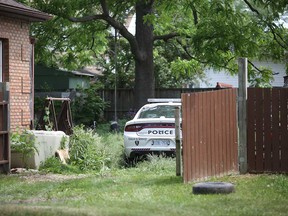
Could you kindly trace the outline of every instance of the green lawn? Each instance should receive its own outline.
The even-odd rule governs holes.
[[[288,176],[282,175],[237,175],[211,179],[208,181],[222,181],[234,183],[236,191],[234,193],[226,195],[196,195],[192,194],[192,189],[193,183],[184,184],[181,177],[175,177],[175,159],[163,159],[158,161],[140,164],[136,167],[111,171],[107,170],[99,174],[89,174],[77,176],[28,174],[16,175],[0,175],[0,215],[118,215],[193,215],[288,215]]]

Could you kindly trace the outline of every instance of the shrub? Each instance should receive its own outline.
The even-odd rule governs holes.
[[[73,118],[76,124],[84,124],[85,126],[89,126],[93,125],[93,121],[95,121],[99,122],[103,115],[103,111],[106,106],[107,106],[107,103],[103,101],[103,100],[97,92],[101,85],[97,83],[93,83],[89,88],[85,89],[81,88],[77,90],[77,92],[81,93],[76,95],[75,99],[71,105],[72,113]]]
[[[29,131],[23,130],[25,131],[11,133],[10,137],[11,147],[11,151],[13,151],[21,154],[22,156],[22,161],[25,166],[29,157],[35,152],[39,153],[38,152],[38,150],[35,145],[35,138],[34,134],[27,132]]]
[[[49,159],[41,165],[41,170],[51,172],[58,173],[77,172],[75,173],[84,172],[102,172],[111,169],[122,168],[125,164],[124,158],[123,143],[123,138],[122,134],[118,133],[111,133],[107,132],[100,136],[91,129],[85,129],[83,124],[80,126],[75,126],[73,129],[73,133],[70,137],[69,142],[69,152],[70,158],[67,162],[67,165],[63,165],[57,158],[53,158]]]
[[[70,152],[70,163],[74,165],[79,167],[80,170],[87,171],[101,171],[109,169],[114,168],[120,167],[123,163],[123,146],[119,143],[123,143],[123,139],[120,134],[116,134],[108,133],[101,137],[91,129],[84,129],[84,125],[74,127],[73,133],[70,137],[70,142],[69,146]]]
[[[70,160],[69,162],[73,165],[78,166],[80,170],[84,171],[93,170],[101,170],[101,169],[105,164],[105,158],[102,157],[101,153],[97,147],[96,143],[100,143],[101,142],[101,138],[91,130],[90,129],[86,130],[84,129],[84,125],[80,125],[82,126],[77,126],[73,128],[73,133],[70,137],[69,149],[70,151]]]

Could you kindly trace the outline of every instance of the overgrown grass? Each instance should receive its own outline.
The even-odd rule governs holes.
[[[72,149],[71,156],[79,154],[81,160],[89,158],[89,163],[84,163],[71,160],[68,165],[64,165],[54,158],[49,159],[43,166],[43,171],[39,173],[28,173],[8,175],[0,175],[0,215],[111,215],[210,215],[282,215],[286,215],[288,211],[288,176],[284,175],[234,175],[209,179],[209,181],[221,181],[230,182],[235,185],[236,193],[224,195],[192,195],[192,187],[194,183],[184,184],[182,177],[176,176],[176,165],[175,158],[150,156],[146,160],[139,162],[134,166],[125,166],[123,159],[123,140],[122,133],[96,133],[90,130],[87,131],[80,127],[72,139]],[[56,175],[48,172],[61,173]],[[89,168],[91,166],[97,169]]]
[[[57,173],[65,173],[67,174],[72,172],[76,173],[87,172],[102,172],[109,169],[116,169],[125,166],[125,161],[123,145],[123,137],[122,133],[112,133],[108,132],[104,133],[100,136],[98,133],[93,130],[89,129],[84,129],[84,126],[77,126],[73,128],[73,133],[70,137],[69,148],[69,152],[70,158],[67,162],[67,165],[63,165],[53,157],[48,159],[45,163],[40,166],[40,170],[43,171]]]
[[[106,122],[108,123],[102,123],[96,126],[98,127],[95,129],[96,133],[100,135],[100,136],[104,135],[104,136],[108,133],[110,132],[110,122]],[[118,131],[119,133],[123,133],[125,124],[128,120],[126,119],[120,119],[117,121],[118,125]]]
[[[148,161],[140,162],[134,167],[122,169],[107,170],[100,175],[92,174],[84,176],[73,176],[76,178],[60,180],[57,178],[52,182],[53,176],[44,176],[40,178],[39,174],[13,175],[8,176],[0,175],[0,201],[1,215],[222,215],[286,215],[288,211],[288,177],[284,175],[236,175],[210,179],[208,181],[222,181],[234,183],[237,192],[225,195],[196,195],[192,194],[192,189],[193,183],[184,184],[181,177],[175,176],[175,159],[169,158],[150,157]]]

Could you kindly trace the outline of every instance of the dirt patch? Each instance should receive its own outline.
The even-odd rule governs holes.
[[[43,173],[38,172],[40,171],[34,170],[18,169],[10,172],[13,173],[10,175],[16,175],[23,179],[25,179],[28,183],[43,182],[57,182],[75,179],[79,179],[89,176],[86,174],[68,175],[59,174]]]
[[[34,174],[30,175],[24,175],[19,178],[21,178],[25,179],[28,183],[32,183],[44,181],[54,182],[65,181],[65,180],[78,179],[86,177],[88,175],[71,175],[53,174]]]

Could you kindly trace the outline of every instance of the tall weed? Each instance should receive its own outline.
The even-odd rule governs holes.
[[[174,172],[176,168],[176,163],[175,158],[162,156],[163,155],[147,155],[147,159],[136,163],[136,168],[140,170],[142,172],[148,171],[157,173],[161,174],[170,173],[171,171]]]
[[[102,138],[102,142],[100,146],[98,146],[98,148],[102,148],[105,153],[110,159],[108,164],[109,168],[120,168],[124,166],[125,165],[124,154],[124,145],[123,134],[119,133],[106,133],[101,136]]]
[[[105,152],[100,148],[102,141],[101,137],[90,129],[84,129],[84,125],[73,127],[73,133],[70,137],[69,149],[70,159],[69,163],[73,165],[78,166],[80,170],[85,171],[98,171],[106,168],[106,162],[110,159],[106,157]]]
[[[68,164],[63,164],[58,158],[51,156],[53,157],[51,157],[44,161],[46,162],[40,164],[39,170],[51,173],[62,174],[76,174],[81,173],[81,170],[76,166],[75,166]]]
[[[70,137],[69,142],[69,152],[70,158],[67,165],[63,165],[54,158],[47,160],[43,165],[42,163],[41,169],[45,171],[57,173],[84,172],[102,172],[111,169],[121,168],[124,164],[123,147],[123,136],[119,133],[106,133],[100,136],[91,129],[84,128],[84,125],[73,127],[73,133]]]

